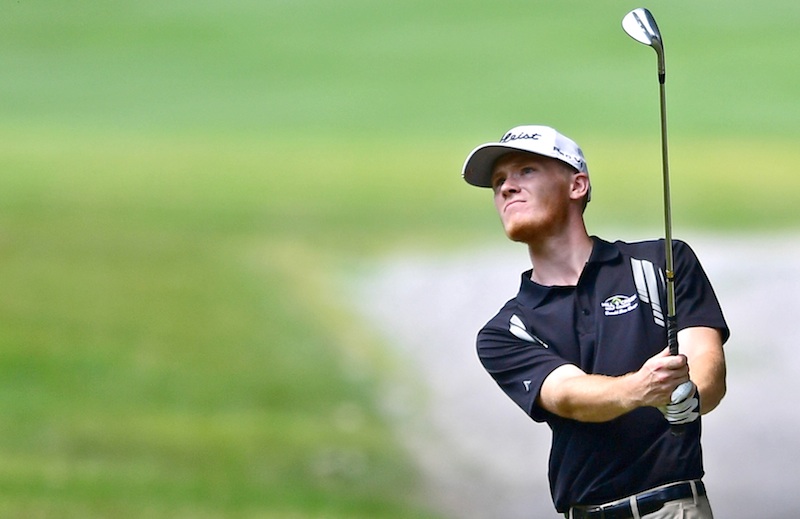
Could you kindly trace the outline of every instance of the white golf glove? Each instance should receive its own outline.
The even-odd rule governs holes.
[[[693,382],[687,381],[676,388],[671,395],[671,403],[659,408],[659,409],[671,425],[683,425],[695,421],[699,416],[699,399],[696,386]]]

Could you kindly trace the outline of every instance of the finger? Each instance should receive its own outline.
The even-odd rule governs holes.
[[[674,404],[669,404],[665,407],[667,414],[678,415],[690,411],[696,406],[698,401],[694,398],[687,399],[688,400]]]
[[[656,355],[652,358],[660,358],[669,357],[671,356],[670,352],[669,347],[666,347]]]
[[[683,401],[694,395],[695,390],[696,392],[696,387],[693,382],[689,381],[684,382],[674,389],[671,395],[670,401],[674,404]]]
[[[666,416],[667,421],[672,425],[681,425],[690,423],[696,420],[699,416],[699,413],[693,412],[682,418],[677,418],[670,416]]]
[[[675,370],[685,370],[688,376],[688,365],[686,357],[682,355],[678,355],[674,356],[669,356],[665,364],[668,369]]]
[[[672,356],[673,359],[681,365],[683,366],[687,366],[688,368],[688,358],[683,354],[680,354]]]
[[[698,413],[693,409],[690,409],[679,413],[667,412],[665,415],[666,418],[671,421],[680,421],[693,416]]]

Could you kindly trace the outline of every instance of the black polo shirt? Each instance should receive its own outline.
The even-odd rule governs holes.
[[[617,376],[636,371],[650,358],[666,348],[666,294],[663,270],[665,263],[664,240],[629,243],[619,241],[613,244],[594,237],[593,250],[576,286],[542,286],[531,281],[531,271],[523,273],[520,290],[478,334],[477,345],[478,356],[487,371],[510,398],[535,420],[548,422],[553,434],[549,466],[551,492],[557,511],[564,512],[576,504],[598,504],[622,498],[666,483],[703,477],[700,419],[685,427],[685,434],[674,436],[661,412],[653,407],[640,408],[609,422],[587,423],[561,418],[538,406],[536,400],[544,379],[556,368],[565,364],[575,364],[587,373]],[[690,247],[682,241],[674,241],[674,261],[678,329],[699,326],[718,328],[726,341],[729,332],[717,299],[704,271]]]

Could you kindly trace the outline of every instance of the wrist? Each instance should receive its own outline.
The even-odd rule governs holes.
[[[648,405],[645,401],[644,396],[645,392],[642,389],[642,385],[637,373],[630,373],[617,377],[618,382],[618,400],[620,407],[624,413],[632,411],[638,408]]]

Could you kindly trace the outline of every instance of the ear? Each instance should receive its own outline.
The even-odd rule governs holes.
[[[584,172],[573,173],[571,187],[570,198],[574,200],[579,200],[584,198],[588,193],[590,184],[588,174]]]

